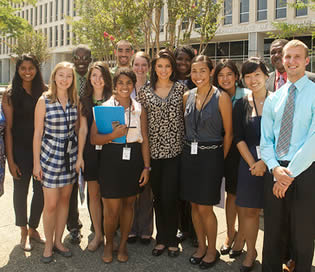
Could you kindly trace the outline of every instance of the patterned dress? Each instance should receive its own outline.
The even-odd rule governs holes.
[[[2,109],[0,109],[0,197],[3,193],[3,186],[5,174],[5,151],[4,138],[5,124],[6,124],[4,115],[2,111]]]
[[[68,101],[65,112],[64,110],[59,102],[50,103],[49,99],[45,97],[46,112],[45,117],[44,132],[41,149],[40,160],[43,173],[43,177],[42,182],[44,187],[53,188],[62,187],[75,182],[76,178],[75,164],[77,157],[77,140],[74,129],[77,118],[77,108],[73,107]]]

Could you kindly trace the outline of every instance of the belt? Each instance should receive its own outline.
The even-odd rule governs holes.
[[[290,161],[279,160],[278,163],[279,161],[280,166],[285,167],[287,167],[289,165]]]
[[[202,150],[213,150],[219,148],[220,148],[224,145],[222,143],[220,144],[213,144],[209,143],[209,145],[199,145],[198,143],[198,148]],[[191,143],[187,141],[184,141],[184,144],[188,145],[186,146],[191,146]],[[204,144],[203,142],[202,144]]]
[[[58,138],[46,133],[45,135],[44,133],[44,137],[48,139],[59,141],[63,142],[75,139],[75,134],[72,134],[69,138],[65,138],[61,139],[63,138]]]

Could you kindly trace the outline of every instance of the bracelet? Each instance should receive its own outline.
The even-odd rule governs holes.
[[[150,166],[148,167],[144,167],[145,170],[147,170],[151,171],[152,169]]]

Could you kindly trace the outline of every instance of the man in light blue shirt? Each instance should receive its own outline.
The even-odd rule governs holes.
[[[286,227],[290,225],[291,236],[293,249],[293,257],[296,262],[296,271],[310,272],[314,251],[314,242],[315,218],[312,211],[315,205],[315,84],[305,76],[305,69],[309,62],[308,49],[305,44],[297,40],[292,40],[283,47],[283,62],[288,78],[287,83],[267,98],[263,109],[261,129],[261,156],[272,174],[267,174],[265,182],[265,228],[262,269],[263,272],[282,272],[282,262],[286,244],[283,241]]]

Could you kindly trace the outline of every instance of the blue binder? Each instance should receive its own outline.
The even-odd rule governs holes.
[[[120,106],[115,107],[105,106],[96,106],[94,107],[93,108],[94,120],[95,120],[98,131],[101,134],[107,134],[112,132],[113,130],[112,126],[112,122],[117,121],[121,124],[125,124],[125,122],[124,107]],[[113,140],[113,142],[120,143],[126,143],[126,136],[122,136],[124,137],[117,138]]]

